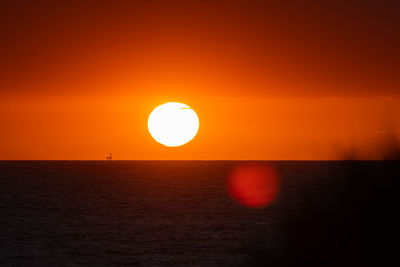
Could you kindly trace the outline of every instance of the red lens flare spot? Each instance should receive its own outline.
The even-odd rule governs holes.
[[[238,201],[242,205],[253,208],[261,208],[271,203],[275,198],[278,192],[279,180],[275,170],[271,166],[260,164],[246,164],[235,167],[229,177],[229,191],[232,197]]]

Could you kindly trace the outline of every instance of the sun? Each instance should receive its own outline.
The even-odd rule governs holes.
[[[151,135],[156,141],[168,147],[175,147],[184,145],[193,139],[197,134],[199,127],[199,119],[196,113],[192,108],[185,104],[176,102],[169,102],[156,107],[150,114],[148,121],[148,128]]]

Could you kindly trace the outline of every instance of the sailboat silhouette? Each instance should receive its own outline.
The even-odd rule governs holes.
[[[106,157],[107,160],[112,160],[112,153],[110,152],[111,153],[107,156]]]

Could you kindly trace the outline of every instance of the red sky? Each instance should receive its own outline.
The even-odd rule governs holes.
[[[310,1],[189,1],[2,1],[0,8],[0,28],[2,39],[0,54],[0,159],[103,159],[110,150],[118,159],[337,159],[348,147],[357,147],[370,157],[378,157],[373,147],[382,139],[399,132],[400,64],[399,1]],[[192,142],[180,148],[168,149],[153,141],[147,130],[147,118],[153,107],[168,101],[182,102],[194,107],[200,118],[200,132]]]

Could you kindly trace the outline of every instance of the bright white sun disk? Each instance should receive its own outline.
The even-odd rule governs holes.
[[[148,121],[148,128],[151,135],[157,142],[169,147],[174,147],[183,145],[193,139],[196,135],[199,128],[199,119],[194,110],[185,104],[174,102],[169,102],[155,108],[150,115]]]

